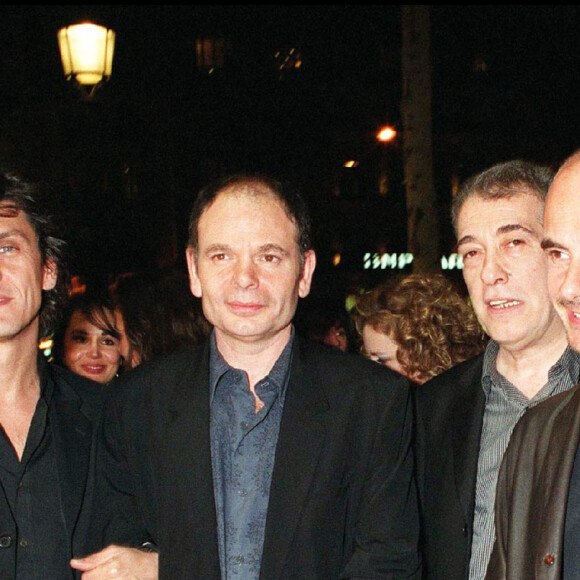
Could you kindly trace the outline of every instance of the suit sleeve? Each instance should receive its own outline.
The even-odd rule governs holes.
[[[340,579],[370,578],[393,579],[420,578],[420,561],[418,553],[419,524],[416,483],[413,471],[413,454],[411,444],[413,424],[413,411],[409,388],[397,382],[394,386],[382,384],[382,389],[388,388],[390,396],[387,403],[378,414],[371,453],[365,474],[358,517],[354,533],[352,555],[341,575]]]
[[[116,544],[139,547],[149,543],[155,543],[151,533],[144,525],[138,509],[134,487],[135,478],[130,469],[122,439],[119,406],[117,398],[110,398],[107,402],[97,456],[97,509],[101,541],[101,548],[111,544]]]

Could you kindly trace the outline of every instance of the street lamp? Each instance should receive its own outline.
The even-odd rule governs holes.
[[[74,80],[86,97],[90,99],[98,86],[109,79],[112,73],[112,68],[115,39],[115,32],[111,29],[88,22],[80,23],[59,29],[57,36],[63,69],[67,80]]]

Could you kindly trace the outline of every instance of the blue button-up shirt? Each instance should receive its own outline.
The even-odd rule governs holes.
[[[291,338],[268,375],[258,382],[255,387],[256,394],[265,405],[256,413],[254,400],[245,371],[230,367],[218,351],[214,334],[211,339],[210,364],[210,400],[211,404],[210,427],[214,492],[216,505],[218,540],[222,579],[254,580],[259,578],[270,487],[286,389],[288,380],[294,334],[292,329]]]

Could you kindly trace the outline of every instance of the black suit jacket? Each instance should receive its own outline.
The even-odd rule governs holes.
[[[485,396],[482,388],[483,354],[458,365],[436,377],[416,389],[415,394],[417,420],[415,445],[420,502],[421,538],[424,577],[433,580],[462,580],[468,577],[472,540],[477,467],[485,404]]]
[[[53,440],[52,444],[56,446],[57,464],[64,510],[63,514],[68,532],[68,545],[70,557],[88,554],[94,547],[91,540],[92,526],[90,511],[94,496],[96,443],[102,411],[103,391],[101,385],[83,378],[55,365],[48,364],[43,356],[39,355],[39,372],[42,377],[46,372],[54,383],[55,388],[48,410],[48,420],[52,429]],[[0,485],[0,578],[8,580],[15,577],[17,530],[8,501]],[[40,497],[35,500],[40,502],[44,499]],[[75,573],[74,577],[80,578],[80,574]]]
[[[418,576],[416,490],[412,472],[412,407],[407,380],[358,355],[348,354],[296,338],[289,382],[277,447],[266,526],[261,573],[263,580],[287,579],[378,578],[413,578]],[[220,579],[210,445],[209,366],[209,343],[144,364],[122,377],[108,395],[102,462],[103,502],[108,514],[103,542],[134,544],[150,539],[160,547],[160,580]]]

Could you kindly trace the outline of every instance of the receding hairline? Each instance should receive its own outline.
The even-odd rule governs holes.
[[[457,211],[457,221],[459,220],[459,216],[468,202],[477,200],[491,203],[505,201],[505,200],[510,201],[516,198],[529,197],[535,199],[542,208],[545,204],[545,199],[542,199],[534,189],[534,188],[525,184],[521,184],[521,187],[515,187],[509,190],[503,190],[498,194],[489,190],[480,189],[472,191],[471,195],[466,198]]]
[[[298,239],[300,235],[298,223],[296,217],[292,214],[290,209],[283,197],[265,181],[256,177],[250,177],[231,183],[226,184],[216,192],[214,197],[203,209],[199,215],[199,221],[218,200],[224,197],[251,198],[257,201],[264,199],[269,199],[275,202],[280,206],[284,213],[296,229]]]
[[[221,196],[249,197],[257,199],[264,198],[271,198],[276,200],[283,208],[285,212],[291,219],[294,223],[296,221],[290,213],[286,203],[282,196],[277,192],[266,182],[258,178],[249,178],[232,183],[228,183],[218,190],[211,202],[206,205],[200,215],[200,218]]]

